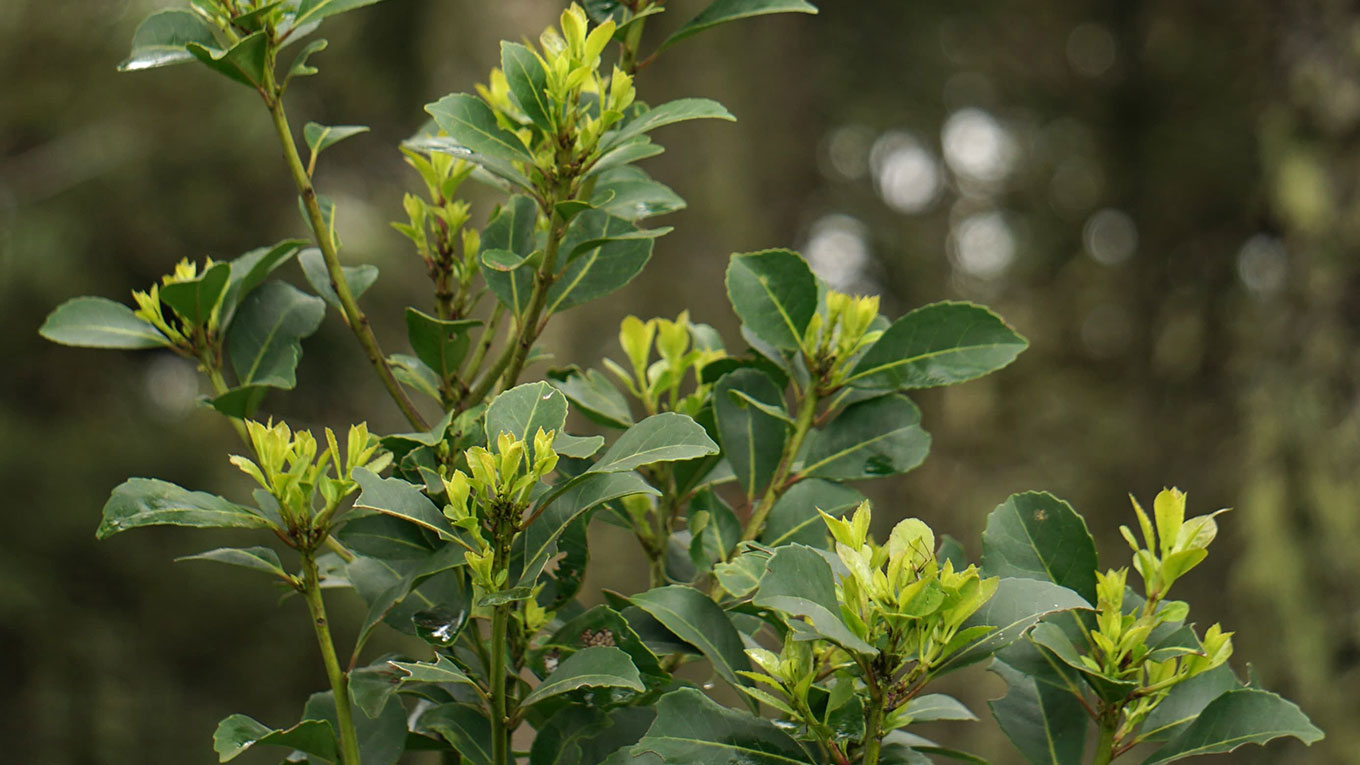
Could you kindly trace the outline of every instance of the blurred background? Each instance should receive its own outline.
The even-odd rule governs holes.
[[[881,294],[890,317],[938,298],[987,302],[1031,340],[1031,349],[1002,374],[918,398],[936,447],[919,470],[869,487],[882,524],[913,514],[963,541],[975,557],[986,514],[1012,492],[1044,488],[1070,501],[1090,522],[1108,568],[1129,562],[1116,527],[1131,520],[1127,492],[1148,500],[1165,484],[1187,489],[1195,514],[1230,505],[1208,563],[1178,586],[1199,623],[1239,630],[1234,667],[1300,703],[1329,736],[1310,750],[1294,744],[1220,758],[1219,762],[1360,763],[1360,259],[1360,12],[1342,0],[1183,2],[824,0],[820,17],[767,17],[707,32],[670,51],[639,77],[639,96],[653,103],[694,94],[720,99],[741,121],[690,123],[658,134],[669,151],[645,167],[689,201],[640,279],[605,301],[554,321],[546,341],[560,359],[592,365],[617,351],[617,322],[627,314],[672,316],[686,307],[739,343],[720,283],[729,252],[795,246],[838,288]],[[195,66],[124,75],[114,72],[140,19],[166,0],[4,0],[0,5],[0,432],[0,677],[0,761],[18,763],[209,763],[215,721],[233,712],[290,725],[307,694],[325,685],[302,610],[247,573],[170,559],[238,541],[232,534],[155,528],[97,544],[92,536],[108,492],[127,476],[153,476],[228,495],[245,489],[225,455],[241,448],[224,420],[198,407],[195,370],[172,355],[75,350],[42,342],[36,330],[49,310],[71,296],[93,294],[124,300],[184,258],[226,258],[304,231],[267,117],[255,94]],[[297,82],[288,102],[294,123],[369,124],[373,132],[327,151],[317,185],[337,200],[347,260],[377,263],[383,274],[365,301],[388,351],[405,350],[400,305],[428,299],[419,261],[386,222],[401,217],[400,193],[417,185],[394,146],[423,122],[423,104],[486,79],[502,38],[534,37],[562,8],[556,0],[390,0],[328,22],[320,76]],[[271,394],[266,410],[302,427],[366,420],[381,433],[405,428],[335,315],[306,344],[297,392]],[[635,591],[646,579],[625,538],[598,535],[593,582]],[[1018,761],[992,723],[924,730],[1005,763]],[[979,669],[953,684],[980,715],[1002,684]],[[652,41],[702,8],[700,0],[676,0],[648,27]],[[333,597],[342,641],[350,640],[358,603]]]

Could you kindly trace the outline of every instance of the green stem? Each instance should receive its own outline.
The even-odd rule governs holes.
[[[1115,740],[1117,719],[1110,719],[1110,714],[1101,716],[1099,737],[1096,747],[1093,765],[1107,765],[1115,758]]]
[[[551,227],[542,263],[535,275],[530,303],[518,327],[519,333],[512,345],[512,354],[504,373],[502,387],[508,389],[515,384],[526,361],[529,352],[540,331],[539,318],[546,304],[547,294],[556,276],[555,267],[561,242],[565,235],[565,224],[553,210],[556,202],[555,196],[548,207],[551,218]]]
[[[508,725],[506,697],[506,651],[508,640],[508,606],[499,605],[494,608],[491,632],[491,665],[490,669],[491,681],[491,691],[492,761],[493,765],[508,765],[510,736]]]
[[[759,504],[754,511],[748,521],[742,538],[747,541],[756,539],[761,532],[769,513],[778,497],[783,490],[792,470],[793,463],[813,425],[819,400],[815,383],[805,392],[795,424],[794,432],[787,444],[776,472]]]
[[[878,765],[882,741],[882,735],[881,730],[884,718],[884,705],[881,691],[874,682],[870,679],[869,689],[871,693],[869,708],[866,712],[866,736],[861,761],[861,765]]]
[[[211,384],[217,396],[225,394],[229,389],[219,367],[205,363],[204,366]],[[243,420],[236,417],[228,416],[230,421],[241,439],[248,447],[253,447]]]
[[[335,700],[339,729],[341,765],[362,765],[353,719],[348,687],[348,677],[341,669],[328,624],[319,581],[319,575],[313,551],[301,551],[303,570],[303,593],[308,606],[318,644]]]
[[[361,345],[388,392],[412,426],[421,431],[429,430],[429,425],[411,402],[390,368],[366,317],[354,297],[341,268],[334,239],[325,221],[311,180],[301,159],[282,104],[282,90],[272,83],[272,73],[267,88],[273,96],[266,99],[289,168],[313,229],[315,239],[324,259],[332,287],[337,295],[346,321]]]
[[[623,42],[618,65],[620,69],[631,76],[637,72],[637,56],[646,20],[645,18],[632,23],[627,32]]]

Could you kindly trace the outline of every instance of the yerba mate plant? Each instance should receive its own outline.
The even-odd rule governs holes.
[[[1010,686],[991,712],[1030,763],[1106,763],[1133,753],[1155,764],[1292,735],[1308,744],[1323,736],[1297,707],[1233,672],[1231,632],[1197,628],[1169,589],[1202,560],[1217,531],[1215,514],[1186,518],[1185,495],[1166,489],[1148,514],[1134,502],[1139,536],[1126,529],[1137,592],[1126,567],[1100,572],[1087,525],[1065,502],[1039,492],[1011,496],[988,517],[980,566],[964,560],[961,546],[915,519],[898,520],[882,543],[870,536],[871,508],[854,486],[920,466],[931,445],[908,391],[962,383],[1011,364],[1027,342],[984,306],[938,302],[895,318],[880,315],[878,299],[829,290],[796,252],[772,250],[731,255],[725,290],[742,327],[738,341],[687,315],[622,322],[619,358],[544,369],[538,339],[553,316],[620,290],[642,270],[668,228],[645,223],[685,204],[637,165],[664,150],[651,136],[659,128],[693,119],[733,119],[719,103],[696,97],[650,106],[639,99],[639,70],[668,48],[710,27],[767,13],[816,11],[804,0],[714,0],[658,44],[644,47],[649,22],[668,7],[660,0],[594,0],[569,7],[532,45],[506,42],[486,83],[426,106],[432,121],[401,147],[420,192],[406,195],[400,231],[430,278],[433,294],[405,311],[410,353],[382,349],[358,300],[378,276],[373,265],[343,265],[335,207],[311,180],[322,152],[367,128],[306,123],[304,160],[284,100],[327,43],[311,36],[326,19],[377,0],[198,0],[151,15],[137,30],[125,71],[195,61],[255,92],[276,131],[309,231],[226,262],[183,262],[127,305],[101,297],[75,298],[52,312],[41,333],[58,344],[169,351],[195,361],[214,391],[208,402],[242,437],[231,462],[259,485],[248,497],[226,498],[140,477],[114,488],[98,537],[152,524],[259,530],[261,546],[217,549],[188,558],[247,567],[302,595],[331,687],[305,701],[301,720],[263,722],[235,713],[212,736],[222,762],[255,747],[281,747],[288,760],[373,765],[428,759],[472,765],[630,763],[917,763],[980,758],[940,746],[911,730],[918,722],[978,719],[956,699],[929,690],[937,677],[986,661]],[[256,414],[268,394],[294,389],[302,345],[331,308],[347,324],[411,431],[377,436],[364,425],[316,434]],[[650,561],[645,591],[581,595],[592,521],[628,529]],[[338,648],[330,629],[323,590],[367,604],[355,645]],[[398,629],[427,647],[410,656],[372,656],[365,646],[377,629]],[[495,209],[474,209],[458,192],[472,180],[503,194]],[[296,261],[311,294],[273,276]],[[568,433],[569,406],[594,433]]]

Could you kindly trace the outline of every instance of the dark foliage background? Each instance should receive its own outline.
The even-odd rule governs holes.
[[[671,128],[649,170],[688,200],[643,278],[592,310],[560,317],[547,340],[562,358],[588,363],[618,351],[613,337],[623,315],[673,315],[684,308],[736,337],[720,281],[728,253],[782,245],[803,249],[830,281],[882,295],[890,316],[932,299],[987,301],[1033,342],[1006,372],[920,399],[936,448],[920,470],[874,487],[878,522],[917,514],[977,551],[984,515],[1011,492],[1042,487],[1068,499],[1089,519],[1109,567],[1128,562],[1116,526],[1129,520],[1126,492],[1149,498],[1164,484],[1188,489],[1196,513],[1233,505],[1209,562],[1183,584],[1197,620],[1239,630],[1234,665],[1298,701],[1329,734],[1326,742],[1222,761],[1360,763],[1360,553],[1360,195],[1360,16],[1342,0],[1179,2],[825,0],[821,17],[763,19],[707,33],[665,55],[639,82],[648,101],[703,94],[724,102],[742,121]],[[243,488],[225,456],[240,446],[223,420],[197,407],[194,371],[173,357],[74,350],[44,343],[35,331],[50,308],[76,294],[124,298],[185,258],[226,257],[303,231],[266,116],[252,93],[196,67],[121,76],[114,71],[138,20],[164,0],[5,0],[0,7],[0,458],[4,532],[0,536],[0,761],[43,764],[213,762],[209,739],[216,720],[238,710],[274,724],[288,723],[323,678],[301,610],[246,575],[169,559],[233,541],[228,536],[154,529],[96,544],[92,534],[108,491],[128,475],[150,475],[224,493]],[[501,39],[532,36],[557,15],[556,0],[391,0],[328,23],[322,76],[301,82],[291,97],[292,120],[372,125],[374,133],[329,150],[317,183],[337,199],[348,257],[377,263],[383,275],[366,301],[389,350],[403,345],[399,306],[427,298],[418,262],[388,226],[414,181],[393,146],[422,122],[422,104],[485,78]],[[270,398],[269,410],[305,427],[367,419],[379,433],[400,428],[395,411],[334,315],[306,347],[298,391]],[[599,534],[593,581],[624,589],[642,586],[628,540]],[[1003,762],[1017,761],[991,725],[937,731]],[[959,687],[979,714],[1001,684],[978,670]],[[677,0],[654,28],[676,25],[702,3]]]

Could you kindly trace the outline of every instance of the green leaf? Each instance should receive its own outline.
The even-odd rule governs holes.
[[[861,479],[908,472],[923,463],[931,444],[931,436],[920,427],[920,413],[916,405],[904,396],[888,395],[853,404],[840,413],[829,425],[818,432],[812,440],[801,471],[803,475],[840,480]]]
[[[553,441],[553,448],[559,455],[579,459],[586,459],[596,453],[604,444],[604,438],[600,436],[581,437],[572,435],[559,430]]]
[[[417,356],[438,375],[443,379],[449,379],[456,374],[468,350],[470,343],[469,330],[482,324],[481,320],[442,320],[428,315],[408,306],[406,310],[406,319],[410,343]]]
[[[688,586],[672,585],[653,589],[629,597],[631,603],[654,618],[677,637],[695,648],[709,660],[720,677],[735,687],[743,683],[735,672],[750,670],[741,638],[726,613],[708,596]]]
[[[480,710],[465,704],[449,703],[429,709],[419,716],[414,728],[418,732],[432,732],[447,740],[461,757],[471,765],[491,765],[491,737],[490,722]]]
[[[371,664],[350,670],[349,675],[349,689],[355,705],[359,707],[370,720],[379,717],[392,697],[398,690],[403,674],[389,662],[386,656]]]
[[[741,19],[760,15],[789,12],[817,14],[817,8],[804,0],[714,0],[704,11],[686,23],[659,46],[658,51],[663,50],[697,33],[722,24]]]
[[[584,687],[619,687],[641,692],[645,690],[638,671],[627,654],[618,648],[610,646],[594,646],[582,649],[563,660],[555,671],[521,700],[520,705],[526,707],[561,694]]]
[[[708,487],[704,487],[694,494],[688,505],[687,526],[692,535],[689,547],[689,555],[698,571],[708,571],[715,564],[726,560],[740,540],[743,526],[730,507]]]
[[[813,761],[798,743],[767,721],[741,711],[724,708],[697,690],[685,688],[667,694],[657,703],[657,718],[645,735],[631,751],[634,756],[652,753],[671,765],[804,765]]]
[[[878,656],[878,650],[853,633],[842,621],[831,569],[825,558],[811,548],[801,545],[788,545],[778,548],[769,562],[753,602],[758,607],[771,609],[796,617],[802,617],[808,620],[816,633],[852,652],[869,656]]]
[[[328,40],[321,38],[311,41],[297,54],[292,63],[285,78],[285,83],[295,77],[315,75],[319,70],[315,67],[310,65],[308,61],[311,56],[326,49],[328,45]]]
[[[974,721],[978,719],[969,709],[958,700],[945,694],[928,694],[912,699],[906,706],[905,713],[912,718],[913,722],[952,721]]]
[[[224,51],[220,50],[215,42],[206,45],[198,42],[188,42],[185,46],[189,53],[210,68],[232,80],[253,88],[262,88],[265,80],[265,70],[269,63],[268,59],[270,43],[268,33],[264,31],[258,31],[241,39],[229,49]]]
[[[627,400],[602,372],[593,369],[583,372],[575,368],[566,370],[553,370],[548,373],[549,381],[569,399],[576,409],[598,424],[619,428],[628,428],[634,423]]]
[[[1012,495],[989,515],[983,535],[982,569],[987,576],[1019,577],[1049,581],[1071,589],[1091,603],[1096,601],[1096,572],[1098,564],[1094,541],[1083,518],[1067,503],[1048,493],[1029,492]]]
[[[596,208],[613,216],[630,221],[637,221],[648,217],[667,214],[686,208],[686,202],[670,188],[650,178],[641,169],[630,167],[621,167],[601,176],[592,196],[592,202]]]
[[[592,473],[575,480],[550,503],[518,538],[517,542],[523,563],[518,583],[525,586],[531,586],[554,553],[556,541],[570,523],[583,513],[605,502],[634,494],[660,495],[658,491],[649,485],[635,472]]]
[[[222,300],[219,319],[220,326],[225,328],[229,327],[240,302],[262,283],[276,269],[299,252],[299,248],[304,244],[303,240],[289,239],[272,246],[254,249],[239,256],[230,262],[230,279]]]
[[[1027,342],[987,308],[966,302],[940,302],[918,308],[894,322],[855,365],[847,381],[858,387],[877,389],[925,388],[953,384],[977,378],[1007,366],[1027,347]]]
[[[487,171],[488,175],[479,175],[474,171],[474,177],[508,192],[515,186],[533,192],[533,184],[514,165],[511,160],[495,155],[478,152],[454,139],[446,136],[426,135],[416,137],[403,142],[402,146],[410,150],[428,153],[442,153],[449,154],[479,166],[480,169]]]
[[[714,566],[714,573],[721,587],[734,597],[740,599],[746,598],[758,588],[760,578],[770,557],[768,553],[758,551],[742,553],[729,561]]]
[[[344,515],[344,525],[335,533],[339,540],[348,548],[361,555],[379,557],[392,560],[421,559],[427,558],[435,549],[432,539],[422,528],[397,517],[374,512],[353,511]]]
[[[637,707],[617,707],[606,712],[598,708],[581,705],[570,705],[562,708],[542,725],[537,727],[529,758],[529,765],[602,765],[614,753],[626,759],[628,748],[637,743],[655,719],[654,709]]]
[[[734,117],[720,104],[712,100],[700,98],[686,98],[669,102],[643,112],[625,124],[616,132],[611,135],[607,134],[601,142],[601,149],[606,152],[650,131],[663,126],[683,121],[708,118],[735,121]]]
[[[509,262],[501,253],[509,253],[519,258],[520,262],[528,258],[536,249],[535,227],[538,215],[537,204],[527,196],[515,196],[495,215],[482,232],[479,260],[487,264],[493,257],[498,262]],[[488,287],[501,303],[516,316],[522,315],[530,303],[534,277],[533,270],[528,268],[514,268],[508,271],[490,267],[481,270]]]
[[[360,761],[365,765],[395,765],[403,753],[407,730],[405,709],[397,698],[389,698],[387,704],[375,718],[370,718],[366,715],[354,715],[353,720],[360,751]],[[304,717],[315,719],[325,719],[338,729],[335,697],[330,691],[311,695],[304,707]]]
[[[304,276],[314,292],[336,311],[343,314],[343,308],[337,295],[330,282],[330,277],[322,254],[318,248],[308,248],[301,252],[298,259],[303,271]],[[368,264],[355,266],[342,266],[342,272],[353,296],[356,300],[375,282],[378,275],[378,267]]]
[[[957,669],[980,660],[1020,638],[1044,616],[1053,613],[1076,609],[1090,609],[1091,605],[1073,591],[1050,582],[1032,579],[1002,577],[993,597],[964,623],[965,628],[986,626],[992,629],[971,645],[948,658],[934,669],[936,674]]]
[[[350,125],[327,126],[312,122],[305,123],[303,134],[305,141],[311,152],[313,160],[324,150],[346,139],[369,131],[370,127]]]
[[[1062,628],[1051,622],[1042,622],[1034,626],[1028,637],[1036,644],[1048,650],[1050,656],[1054,657],[1082,675],[1101,700],[1110,704],[1125,702],[1138,686],[1136,681],[1120,681],[1109,679],[1101,673],[1093,671],[1083,663],[1081,654]]]
[[[266,528],[270,526],[269,521],[255,510],[232,503],[218,496],[202,492],[189,491],[171,483],[154,479],[131,478],[115,488],[103,509],[103,520],[96,533],[97,539],[105,539],[117,533],[133,528],[156,525],[171,525],[204,528]]]
[[[779,466],[790,430],[787,421],[732,395],[739,391],[758,401],[770,403],[783,401],[783,392],[767,375],[753,368],[740,368],[722,377],[714,387],[713,404],[718,436],[722,450],[746,496],[755,498],[763,492]]]
[[[818,293],[816,279],[800,254],[787,250],[767,250],[732,255],[726,274],[726,286],[729,300],[744,326],[750,329],[756,336],[778,348],[790,350],[798,349],[808,324],[817,309]]]
[[[176,558],[176,562],[193,560],[212,561],[241,567],[278,577],[286,582],[290,582],[291,578],[284,570],[276,552],[268,547],[255,546],[244,548],[220,548],[193,555]]]
[[[1144,761],[1144,765],[1169,762],[1198,755],[1230,752],[1245,744],[1264,744],[1278,737],[1291,736],[1309,746],[1325,736],[1295,704],[1264,690],[1246,688],[1227,692],[1208,704],[1194,721],[1164,746]]]
[[[1195,719],[1210,702],[1229,691],[1240,689],[1242,685],[1229,665],[1225,663],[1177,684],[1166,697],[1162,699],[1147,717],[1139,730],[1139,738],[1150,741],[1166,741]]]
[[[300,341],[318,330],[326,309],[322,300],[306,294],[284,282],[270,281],[245,297],[238,310],[227,337],[228,352],[239,382],[242,386],[261,385],[291,390],[296,383],[295,371],[302,354]]]
[[[1007,682],[1007,695],[988,704],[1002,729],[1027,761],[1035,765],[1081,765],[1090,719],[1077,696],[1047,684],[1039,683],[1033,678],[1020,672],[999,659],[989,668]]]
[[[319,22],[328,17],[380,2],[382,0],[300,0],[294,17],[293,28],[296,29],[306,24]]]
[[[443,514],[417,487],[398,478],[384,479],[366,468],[356,468],[352,475],[362,490],[354,504],[354,508],[371,510],[408,521],[435,533],[442,539],[452,542],[455,538],[450,524]]]
[[[62,304],[49,315],[39,331],[40,335],[50,341],[68,346],[119,349],[141,349],[171,346],[170,341],[148,322],[138,317],[126,306],[104,298],[94,297],[77,297]]]
[[[657,656],[644,644],[639,636],[619,612],[603,604],[591,608],[559,627],[546,644],[577,650],[585,647],[581,637],[587,633],[597,634],[606,631],[615,646],[627,653],[633,664],[644,678],[648,678],[650,683],[663,682],[670,676],[661,667]]]
[[[692,459],[718,453],[718,446],[708,436],[702,426],[686,415],[672,412],[664,412],[645,419],[625,431],[587,472],[592,473],[615,473],[629,471],[644,465]]]
[[[447,657],[442,655],[436,655],[436,661],[432,663],[392,661],[388,663],[406,674],[401,682],[448,683],[475,685],[473,681]]]
[[[638,137],[611,149],[603,154],[590,168],[586,173],[586,177],[597,176],[638,161],[664,153],[664,147],[653,143],[645,136]]]
[[[842,485],[817,479],[809,479],[798,482],[779,496],[769,514],[760,537],[761,543],[773,547],[794,543],[804,544],[817,548],[825,548],[827,539],[827,530],[817,510],[839,517],[859,504],[865,499],[858,491]]]
[[[254,746],[265,745],[289,747],[331,762],[339,762],[334,729],[328,720],[307,719],[288,729],[272,729],[245,715],[235,714],[221,720],[213,736],[214,750],[219,754],[219,762],[230,761]]]
[[[169,9],[153,13],[141,23],[134,34],[131,53],[118,67],[118,71],[134,71],[171,65],[191,61],[195,57],[184,47],[190,43],[216,47],[217,43],[211,29],[194,13],[186,9]]]
[[[516,439],[526,442],[526,452],[533,458],[533,439],[538,430],[562,432],[567,416],[567,401],[561,392],[543,381],[523,384],[502,393],[492,400],[487,409],[485,419],[485,430],[488,446],[494,451],[500,433],[508,433]]]
[[[561,251],[568,253],[567,264],[548,290],[546,312],[551,313],[563,311],[609,294],[625,286],[642,271],[651,256],[654,238],[668,232],[669,228],[641,230],[630,222],[598,210],[586,210],[573,220],[561,245]]]
[[[520,161],[532,163],[532,157],[519,137],[500,128],[491,109],[477,97],[461,93],[447,96],[434,103],[427,105],[426,110],[434,119],[439,128],[454,140],[476,153],[509,161]]]
[[[506,41],[501,41],[501,67],[511,91],[521,108],[534,125],[546,133],[553,132],[553,122],[551,118],[553,107],[547,96],[547,74],[536,54],[523,45]]]

